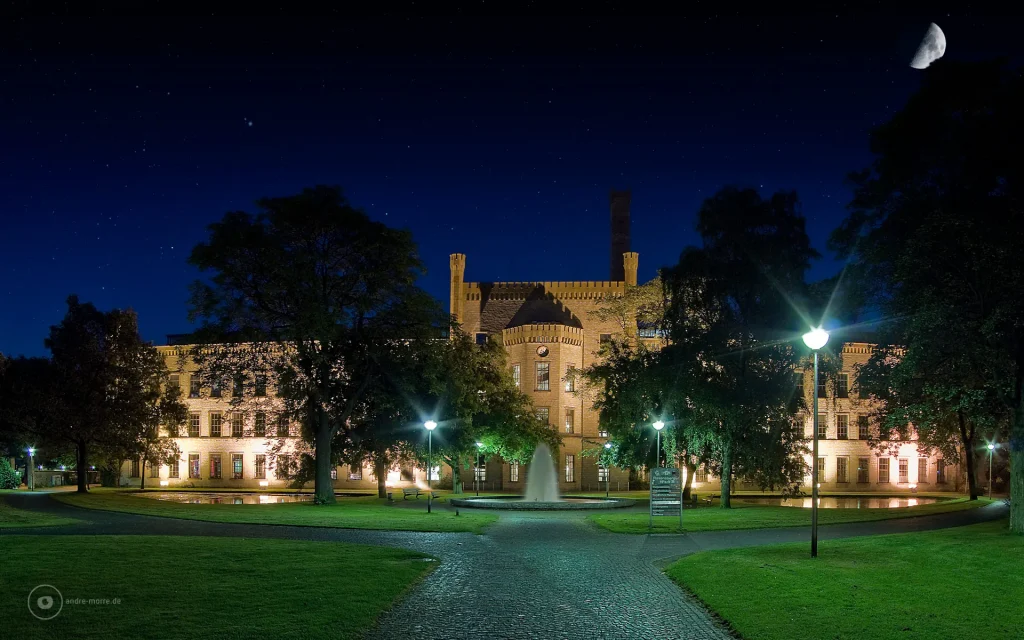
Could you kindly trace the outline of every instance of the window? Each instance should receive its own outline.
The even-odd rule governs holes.
[[[475,481],[480,482],[484,482],[486,479],[486,468],[485,464],[478,463],[474,470],[475,477]]]
[[[521,368],[519,364],[512,364],[512,373],[513,381],[516,387],[517,388],[521,388]]]
[[[140,461],[137,459],[133,459],[130,464],[130,477],[135,478],[140,477]]]
[[[232,468],[232,479],[243,479],[243,454],[231,454]]]
[[[201,382],[197,374],[193,374],[190,378],[189,398],[200,398]]]
[[[826,459],[823,455],[818,458],[818,481],[819,483],[823,482],[825,478],[826,464]]]
[[[268,394],[266,392],[267,386],[267,379],[265,375],[256,375],[254,383],[254,395],[257,397],[264,397]]]
[[[837,438],[843,440],[848,439],[849,423],[849,414],[837,414]]]
[[[546,424],[549,424],[549,407],[536,407],[536,417]]]
[[[362,468],[360,467],[350,466],[349,469],[348,480],[353,481],[361,481],[363,477]]]
[[[565,433],[570,434],[574,433],[575,423],[575,412],[574,408],[565,408]]]
[[[837,457],[837,468],[836,483],[848,483],[848,464],[849,460],[846,456]]]
[[[265,437],[266,433],[266,413],[261,411],[254,414],[254,437]]]
[[[599,339],[601,344],[603,345],[610,342],[612,337],[611,334],[600,334]]]
[[[837,392],[839,398],[849,398],[849,383],[848,374],[844,373],[840,373],[838,377],[838,385]]]
[[[565,457],[565,482],[574,482],[574,455],[568,453]]]
[[[177,458],[173,460],[168,463],[169,469],[169,473],[168,477],[171,478],[176,479],[180,477],[180,462]]]
[[[177,391],[180,390],[180,379],[179,374],[171,374],[169,377],[169,381],[168,386],[169,388]]]
[[[575,376],[571,373],[575,366],[574,364],[570,363],[566,366],[565,391],[568,392],[575,392]]]
[[[599,465],[598,470],[598,482],[609,482],[609,468],[604,465]]]
[[[433,466],[430,471],[430,481],[440,481],[440,466]]]
[[[598,434],[599,437],[606,438],[609,436],[608,431],[603,427],[599,427]]]
[[[222,381],[219,379],[214,379],[211,383],[211,391],[210,396],[218,398],[222,397]]]
[[[235,412],[231,414],[231,429],[232,437],[238,438],[243,437],[244,415],[240,412]]]
[[[478,345],[486,345],[488,338],[488,334],[484,332],[479,332],[475,334],[475,343]]]
[[[289,434],[289,424],[287,416],[283,414],[278,416],[277,425],[277,437],[287,437]]]
[[[243,397],[244,393],[244,376],[236,376],[233,380],[233,384],[232,395],[237,398]]]
[[[277,457],[275,474],[278,479],[285,479],[291,476],[291,459],[289,455],[278,455]]]
[[[150,478],[160,478],[160,464],[150,463]]]
[[[818,433],[817,435],[818,439],[827,439],[827,414],[818,414]]]
[[[946,482],[945,464],[943,459],[939,458],[936,463],[936,483],[942,484]]]
[[[189,419],[188,436],[196,438],[200,436],[200,415],[198,412],[190,413]]]
[[[878,463],[878,484],[885,484],[889,483],[889,458],[885,457],[886,458],[879,458]]]
[[[254,478],[259,479],[266,479],[266,454],[258,454],[255,456],[254,469]]]
[[[817,393],[819,398],[826,398],[826,385],[827,381],[823,376],[819,376],[818,380],[817,389]]]
[[[536,383],[535,390],[542,391],[546,391],[550,390],[550,362],[536,362]]]
[[[218,412],[211,412],[210,417],[210,437],[220,437],[221,433],[222,415]]]
[[[222,477],[221,454],[209,454],[210,476],[209,474],[210,479],[219,479]]]
[[[918,463],[918,484],[928,483],[928,458],[920,457]]]
[[[331,480],[335,482],[338,478],[338,474],[337,467],[333,467],[332,466],[330,476],[331,474]]]
[[[794,374],[795,382],[795,397],[799,399],[803,399],[805,391],[804,390],[804,385],[805,371],[799,371]]]
[[[510,465],[510,482],[519,482],[519,464],[516,462],[511,462]]]
[[[858,457],[858,476],[857,483],[869,483],[869,462],[871,460],[867,457]]]
[[[702,483],[707,481],[707,471],[702,465],[697,467],[694,478],[695,482]]]
[[[909,460],[905,458],[899,458],[898,461],[898,483],[909,483]]]
[[[200,455],[197,453],[193,453],[188,456],[189,468],[189,479],[201,479],[200,468]]]
[[[858,417],[858,438],[862,440],[867,440],[869,437],[869,421],[868,416],[862,415]]]

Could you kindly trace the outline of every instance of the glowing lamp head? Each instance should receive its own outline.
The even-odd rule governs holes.
[[[610,449],[612,448],[612,444],[610,442],[606,442],[604,445],[605,450],[606,449]]]
[[[993,451],[995,447],[994,444],[988,444],[987,447],[991,452],[992,449]]]
[[[657,430],[659,431],[663,429],[665,425],[666,424],[662,421],[657,421],[653,423],[653,427]]]
[[[437,426],[436,422],[432,420],[429,420],[424,423],[424,427],[429,431],[433,431]]]
[[[806,346],[813,350],[817,350],[823,347],[827,343],[829,336],[828,332],[820,327],[813,329],[802,336],[802,338]]]
[[[34,455],[35,451],[35,449],[33,448],[29,448],[28,451],[29,455]]]
[[[482,448],[483,447],[483,443],[481,442],[477,442],[475,443],[478,448]]]

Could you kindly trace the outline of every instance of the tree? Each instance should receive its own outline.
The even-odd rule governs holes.
[[[147,416],[147,420],[141,426],[143,427],[137,447],[141,453],[140,489],[145,487],[146,464],[159,466],[179,459],[181,452],[175,440],[188,417],[188,408],[182,400],[181,388],[165,383],[160,399]]]
[[[46,344],[52,354],[51,393],[54,399],[45,429],[49,437],[75,447],[79,492],[87,492],[87,472],[92,456],[106,458],[116,473],[120,473],[120,463],[141,453],[139,445],[148,426],[159,420],[162,393],[169,381],[169,373],[159,352],[139,336],[135,313],[130,310],[99,311],[92,304],[79,302],[77,295],[68,297],[68,312],[60,324],[52,326]]]
[[[902,347],[914,366],[908,365],[908,379],[921,379],[931,418],[938,418],[966,402],[969,409],[978,401],[971,396],[960,398],[948,395],[966,382],[968,391],[997,399],[1010,417],[1011,495],[1010,530],[1024,534],[1024,326],[1018,321],[1024,314],[1024,275],[1017,263],[1024,236],[1022,172],[1020,114],[1024,108],[1024,81],[1019,70],[1008,70],[1003,62],[959,63],[943,60],[924,73],[922,87],[892,119],[872,133],[871,148],[875,158],[870,168],[850,176],[855,188],[849,216],[831,237],[832,248],[849,261],[852,280],[862,286],[864,298],[892,322],[891,334],[903,343],[882,346]],[[925,352],[937,347],[928,331],[945,327],[940,336],[961,344],[950,354],[949,363],[968,362],[970,378],[965,380],[957,368],[941,366],[925,379],[932,362],[947,364]]]
[[[816,253],[810,246],[796,194],[781,192],[764,201],[755,190],[726,187],[704,202],[698,215],[697,229],[702,239],[702,246],[685,248],[677,265],[662,272],[669,304],[666,314],[666,327],[670,345],[665,349],[688,384],[688,423],[696,435],[713,442],[722,484],[721,507],[730,508],[731,478],[736,470],[766,483],[789,482],[802,475],[802,437],[792,419],[792,371],[802,356],[791,346],[799,331],[798,301],[805,297],[804,275]]]
[[[208,281],[194,283],[190,316],[204,321],[204,330],[199,334],[207,345],[192,352],[200,366],[228,368],[238,362],[231,349],[272,355],[272,368],[289,415],[301,420],[303,436],[315,450],[315,503],[323,504],[335,502],[331,478],[333,441],[348,427],[378,369],[375,350],[396,339],[420,339],[443,324],[438,304],[413,284],[423,270],[411,234],[374,221],[349,204],[338,187],[316,186],[293,196],[258,200],[258,213],[232,212],[209,227],[210,238],[193,249],[189,262],[210,275]]]

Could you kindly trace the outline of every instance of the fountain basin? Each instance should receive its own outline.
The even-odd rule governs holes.
[[[557,501],[528,500],[521,496],[511,496],[450,498],[449,501],[453,506],[467,508],[533,511],[575,510],[587,510],[620,508],[634,506],[637,502],[631,499],[621,498],[596,498],[564,497]]]

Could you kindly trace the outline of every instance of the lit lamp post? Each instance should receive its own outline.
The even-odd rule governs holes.
[[[474,470],[474,476],[476,491],[476,496],[479,497],[479,487],[480,465],[480,451],[483,446],[483,442],[476,442],[477,451],[476,462],[476,466]]]
[[[428,499],[427,503],[428,507],[428,513],[431,513],[432,491],[431,487],[432,473],[432,431],[437,427],[437,423],[433,420],[429,420],[424,423],[424,427],[428,430],[428,463],[427,467],[428,485]]]
[[[819,327],[803,335],[802,338],[807,347],[813,350],[814,354],[813,399],[813,430],[812,463],[812,494],[811,517],[811,554],[812,558],[817,556],[818,491],[818,380],[818,351],[827,343],[829,336],[828,332]]]
[[[35,450],[31,447],[27,449],[28,456],[26,466],[26,488],[29,490],[34,490],[34,463],[33,458]]]
[[[605,462],[606,488],[606,499],[610,497],[610,465],[608,465],[607,456]],[[610,453],[612,446],[611,442],[606,442],[603,447]]]
[[[656,452],[657,458],[656,466],[661,467],[660,450],[660,431],[664,428],[665,424],[663,421],[657,421],[652,424],[657,433],[657,448]]]
[[[987,447],[989,451],[989,463],[990,461],[989,470],[989,483],[988,494],[991,499],[992,495],[992,482],[993,460],[993,456],[995,445],[990,443]]]

